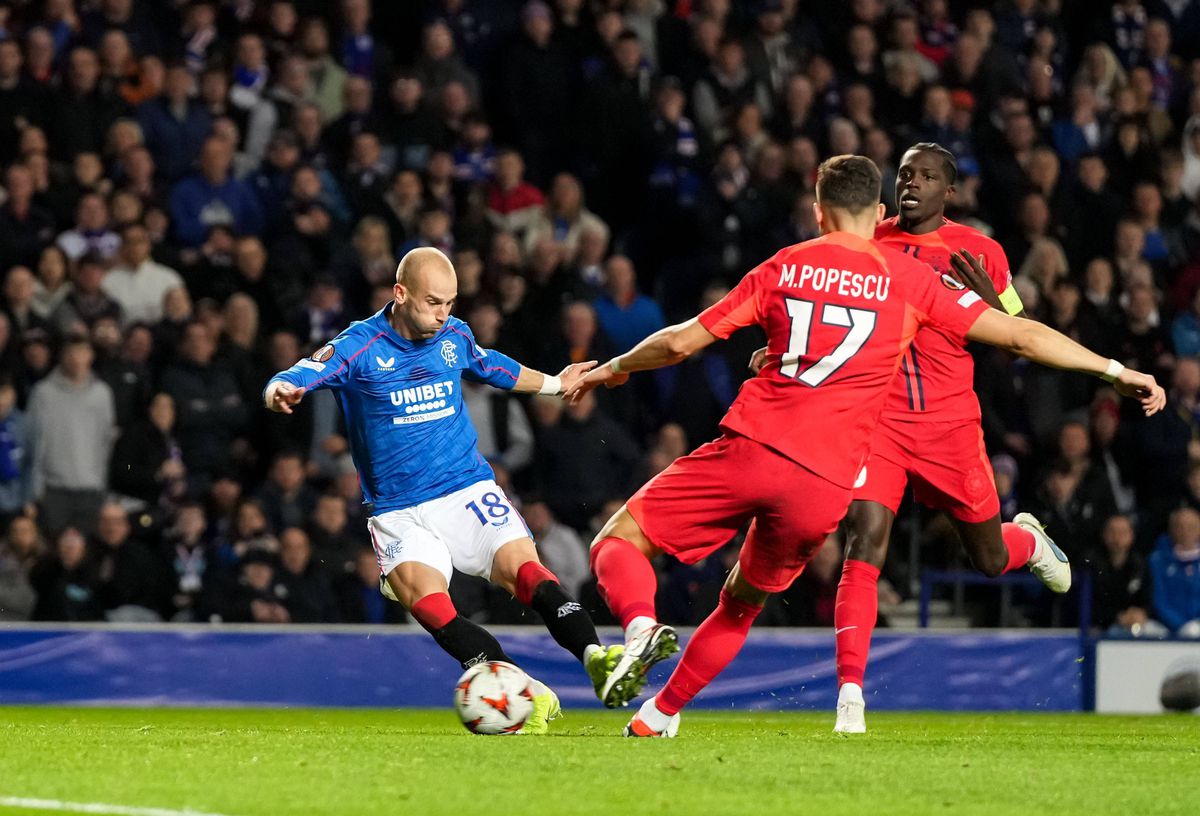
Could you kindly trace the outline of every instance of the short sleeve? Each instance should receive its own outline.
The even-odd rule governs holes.
[[[779,256],[774,256],[746,274],[738,284],[719,301],[702,312],[698,318],[699,323],[717,338],[726,339],[739,329],[758,322],[761,294],[765,277],[778,267],[775,259]]]
[[[308,391],[342,387],[349,381],[351,364],[353,358],[374,340],[369,337],[364,337],[358,332],[348,329],[289,368],[273,376],[267,385],[274,381],[283,381]]]
[[[521,368],[521,364],[504,354],[493,349],[484,349],[478,345],[469,327],[463,322],[450,327],[450,331],[456,339],[456,344],[464,355],[465,367],[462,375],[469,380],[486,384],[510,391],[516,384]]]
[[[910,304],[925,317],[923,323],[932,323],[962,341],[966,342],[966,335],[979,316],[991,307],[974,291],[967,289],[950,288],[942,284],[940,276],[927,274],[929,270],[911,267],[904,270],[906,285],[906,296]]]
[[[984,257],[985,268],[988,273],[1002,305],[1007,313],[1014,316],[1019,314],[1023,311],[1024,307],[1018,292],[1013,285],[1013,281],[1009,262],[1005,253],[998,243],[993,241],[985,248]]]

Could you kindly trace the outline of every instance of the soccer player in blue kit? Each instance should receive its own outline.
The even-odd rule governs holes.
[[[457,295],[456,275],[450,260],[436,248],[415,248],[398,263],[393,301],[369,319],[355,322],[327,344],[270,380],[263,393],[267,409],[288,414],[308,390],[332,388],[345,414],[351,452],[370,513],[368,525],[381,572],[381,592],[400,602],[440,645],[465,668],[484,660],[512,661],[491,633],[457,613],[447,590],[453,569],[490,580],[539,613],[555,640],[582,662],[597,691],[602,688],[624,647],[603,647],[587,611],[564,591],[554,574],[541,564],[528,529],[477,450],[477,437],[461,398],[461,377],[516,392],[559,395],[595,366],[595,362],[572,364],[555,377],[535,371],[496,351],[479,348],[467,324],[450,314]],[[538,682],[533,715],[525,726],[525,733],[542,733],[559,711],[557,696]]]

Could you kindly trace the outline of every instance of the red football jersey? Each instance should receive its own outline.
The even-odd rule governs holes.
[[[973,361],[962,339],[934,325],[919,332],[906,352],[884,410],[889,417],[910,421],[946,421],[980,419],[980,409],[973,388]],[[879,223],[875,240],[908,254],[932,268],[933,278],[952,291],[962,291],[966,288],[953,276],[949,257],[963,248],[976,256],[983,255],[983,265],[1008,312],[1018,314],[1022,307],[1012,283],[1008,260],[999,244],[976,229],[947,220],[935,231],[921,235],[910,234],[900,229],[897,216]]]
[[[969,328],[988,307],[976,294],[948,289],[925,266],[904,253],[846,233],[833,233],[785,248],[750,272],[728,295],[700,315],[700,324],[722,339],[740,328],[757,322],[768,335],[768,362],[757,376],[745,382],[721,426],[767,446],[840,486],[851,488],[869,451],[871,437],[903,353],[920,327],[934,322],[962,344]]]

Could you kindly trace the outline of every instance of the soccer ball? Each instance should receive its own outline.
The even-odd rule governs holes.
[[[454,699],[455,708],[464,726],[472,733],[494,735],[519,733],[533,712],[533,681],[525,672],[510,663],[499,661],[491,661],[476,664],[467,669],[457,682]]]

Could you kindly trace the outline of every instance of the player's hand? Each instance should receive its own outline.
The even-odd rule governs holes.
[[[564,396],[569,389],[573,385],[585,375],[597,366],[597,361],[592,360],[586,362],[570,364],[563,369],[559,374],[563,390]]]
[[[767,347],[764,346],[752,353],[748,366],[749,370],[755,375],[759,374],[762,369],[767,363]]]
[[[276,381],[271,387],[266,396],[266,407],[273,412],[293,414],[293,406],[300,402],[304,394],[304,390],[288,383]]]
[[[1166,403],[1166,395],[1164,389],[1155,381],[1154,377],[1126,367],[1113,383],[1114,388],[1123,396],[1136,399],[1141,403],[1146,416],[1151,416],[1164,408]]]
[[[571,404],[576,404],[587,393],[602,384],[610,388],[623,384],[630,378],[627,372],[617,373],[613,372],[610,364],[606,363],[593,369],[583,377],[574,382],[570,388],[564,389],[563,400]]]
[[[976,293],[990,306],[1001,311],[1005,311],[989,275],[982,265],[982,256],[977,258],[965,249],[961,249],[956,253],[951,253],[950,260],[956,278]]]

